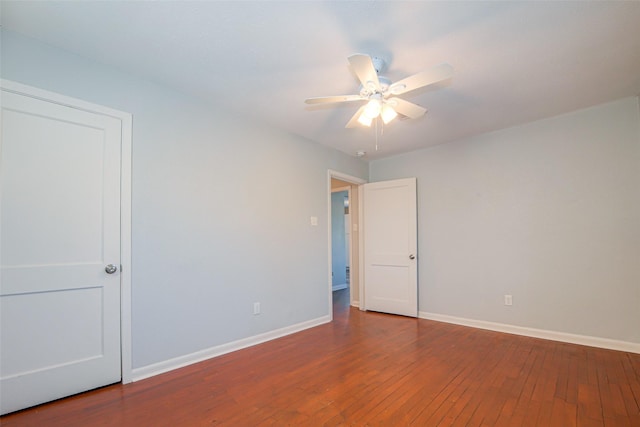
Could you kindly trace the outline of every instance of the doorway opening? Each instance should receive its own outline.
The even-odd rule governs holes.
[[[330,315],[333,320],[334,309],[346,310],[351,306],[360,307],[361,282],[360,277],[361,253],[360,249],[361,243],[359,228],[361,212],[359,193],[359,186],[367,181],[358,178],[333,171],[329,171],[328,178],[328,197],[329,207],[328,211],[329,260],[328,264],[329,298]]]
[[[331,232],[332,288],[334,308],[338,305],[350,305],[351,300],[350,283],[350,243],[351,223],[349,207],[351,189],[349,185],[345,186],[340,186],[343,182],[333,178],[332,183],[331,204]]]

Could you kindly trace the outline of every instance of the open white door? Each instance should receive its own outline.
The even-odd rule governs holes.
[[[364,309],[368,310],[417,317],[417,221],[416,198],[416,178],[404,179],[364,184],[363,209],[364,231]]]
[[[120,284],[120,181],[122,124],[118,119],[2,90],[1,153],[1,180],[2,189],[0,235],[1,248],[0,301],[1,322],[0,335],[0,409],[3,414],[115,382],[121,379]]]

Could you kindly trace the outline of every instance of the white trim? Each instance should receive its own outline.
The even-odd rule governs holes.
[[[76,109],[108,116],[120,120],[122,125],[121,158],[121,260],[122,271],[120,275],[121,279],[121,364],[122,383],[131,382],[132,374],[131,311],[131,206],[132,130],[132,118],[131,114],[63,95],[4,79],[0,79],[0,86],[3,90],[41,100],[51,102]]]
[[[357,185],[366,183],[368,181],[367,180],[350,175],[330,169],[328,170],[329,178],[329,183],[331,182],[331,178],[339,179],[340,180],[351,183],[352,184],[357,184]]]
[[[640,343],[636,343],[582,335],[573,334],[569,333],[531,328],[499,323],[470,319],[421,311],[417,314],[419,318],[483,329],[512,334],[563,342],[608,349],[636,353],[640,354]]]
[[[13,93],[25,95],[37,99],[47,101],[51,101],[57,104],[77,109],[109,116],[123,121],[128,117],[131,123],[131,114],[100,105],[87,102],[82,100],[57,93],[37,88],[5,79],[0,79],[0,86],[5,90]]]
[[[331,199],[332,189],[331,182],[332,178],[338,179],[353,184],[358,185],[359,215],[359,222],[362,214],[361,206],[361,197],[360,186],[368,181],[366,180],[330,169],[328,169],[327,176],[327,192],[328,244],[328,303],[330,320],[333,320],[333,301],[332,294],[333,290],[332,277],[332,240],[331,217]],[[349,248],[350,266],[354,265],[352,257],[353,239],[353,232],[349,232]],[[362,253],[362,241],[360,238],[358,243],[360,255]],[[362,291],[362,280],[360,276],[359,281],[359,291]],[[351,187],[349,187],[349,201],[351,204]],[[351,225],[350,226],[352,231],[353,218],[350,214]],[[353,298],[353,292],[350,292],[350,298]],[[357,235],[361,236],[360,227]],[[352,280],[350,286],[354,283]],[[362,256],[358,258],[361,260]]]
[[[351,304],[351,306],[358,308],[359,308],[360,304],[358,300],[354,300]]]
[[[132,230],[132,114],[125,114],[122,119],[121,175],[121,352],[122,374],[122,384],[132,383],[132,298],[131,294],[132,286],[132,246],[131,242]]]
[[[336,291],[348,288],[348,284],[346,283],[342,284],[340,284],[333,286],[332,287],[332,291]]]
[[[364,226],[364,184],[360,184],[357,189],[358,195],[358,222],[359,226],[358,231],[359,258],[358,263],[358,272],[359,300],[358,307],[361,311],[365,311],[365,295],[364,282],[365,278],[364,257],[364,232],[363,234]]]
[[[318,318],[250,337],[206,349],[164,361],[138,368],[133,369],[133,381],[137,381],[203,361],[219,356],[239,350],[295,333],[330,322],[331,320],[329,316],[323,316]]]

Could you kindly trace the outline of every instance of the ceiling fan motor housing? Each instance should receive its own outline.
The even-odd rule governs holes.
[[[371,59],[376,72],[378,75],[386,69],[386,61],[383,59],[378,57],[372,56]]]
[[[380,92],[373,88],[368,87],[360,86],[360,94],[365,97],[369,96],[376,93],[386,93],[388,89],[391,84],[391,80],[386,77],[382,76],[377,76],[380,84]]]

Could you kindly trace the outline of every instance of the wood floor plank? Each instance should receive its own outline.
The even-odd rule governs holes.
[[[334,322],[127,385],[117,384],[1,417],[2,427],[25,426],[235,426],[542,426],[640,426],[640,355],[560,343],[436,322],[362,311],[348,306],[348,295],[341,290],[334,295]]]

